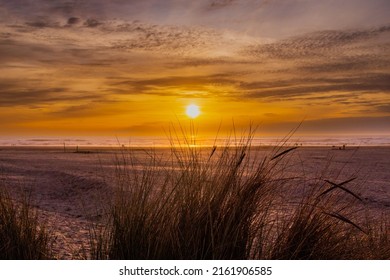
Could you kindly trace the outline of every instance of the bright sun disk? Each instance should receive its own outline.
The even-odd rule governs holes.
[[[200,115],[200,111],[198,106],[193,104],[192,104],[186,107],[186,114],[191,118],[195,118],[199,116]]]

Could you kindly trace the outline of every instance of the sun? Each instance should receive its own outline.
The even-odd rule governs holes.
[[[186,113],[189,117],[193,119],[199,116],[200,115],[200,111],[199,106],[195,105],[196,104],[192,104],[186,107]]]

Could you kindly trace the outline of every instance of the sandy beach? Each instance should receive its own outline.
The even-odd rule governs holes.
[[[79,259],[88,258],[89,246],[89,232],[91,223],[99,220],[108,204],[111,195],[116,186],[115,168],[121,155],[119,150],[98,148],[81,148],[78,153],[71,151],[64,152],[60,147],[0,147],[0,183],[9,190],[16,198],[25,190],[31,191],[32,203],[38,210],[42,219],[48,223],[48,228],[55,236],[53,248],[56,259]],[[344,150],[340,150],[329,147],[299,147],[286,162],[284,176],[295,176],[304,177],[308,180],[319,178],[323,178],[339,182],[353,177],[357,177],[353,185],[354,192],[360,195],[366,209],[375,216],[380,216],[384,213],[390,214],[390,147],[348,147]],[[143,150],[131,150],[140,160],[136,165],[142,169],[147,162],[147,156]],[[254,150],[258,157],[269,155],[271,147],[261,147]],[[164,154],[164,149],[157,149],[157,153]]]

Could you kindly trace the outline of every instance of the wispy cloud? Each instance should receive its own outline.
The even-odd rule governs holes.
[[[112,87],[121,89],[125,88],[131,90],[125,91],[131,94],[137,94],[170,95],[178,96],[187,94],[184,90],[201,91],[207,89],[208,86],[219,85],[229,85],[239,83],[233,79],[232,75],[226,74],[216,74],[218,75],[198,76],[173,76],[153,79],[135,80],[124,80],[111,84]],[[212,94],[211,92],[206,94]]]
[[[300,96],[304,98],[308,95],[319,93],[338,92],[347,92],[351,93],[358,92],[386,92],[390,93],[390,75],[388,74],[358,77],[353,77],[345,79],[299,79],[279,82],[279,81],[273,83],[273,85],[254,82],[256,83],[245,83],[241,84],[241,87],[249,91],[247,97],[256,98],[263,98],[272,99],[272,97],[279,99],[280,98],[286,98]]]
[[[260,58],[293,59],[333,57],[339,57],[344,55],[353,54],[356,49],[364,50],[364,46],[359,46],[358,43],[364,43],[364,45],[375,44],[382,44],[387,47],[388,40],[385,39],[380,42],[374,42],[370,40],[384,36],[389,36],[390,32],[390,26],[383,26],[379,28],[366,30],[338,31],[321,31],[302,35],[273,43],[250,47],[247,51],[254,56]]]
[[[52,28],[56,28],[60,26],[60,24],[59,22],[55,22],[50,19],[46,17],[39,17],[33,21],[27,22],[26,23],[27,26],[38,28],[48,28],[46,27]]]
[[[212,2],[211,0],[210,7],[213,8],[221,8],[232,5],[233,4],[235,4],[233,3],[238,1],[236,0],[213,0]]]
[[[8,85],[0,84],[0,107],[17,106],[30,106],[28,105],[47,103],[57,102],[65,99],[60,97],[60,94],[66,91],[64,88],[35,89],[33,88],[24,89],[20,89],[10,88]],[[66,97],[65,100],[69,100],[69,97]]]

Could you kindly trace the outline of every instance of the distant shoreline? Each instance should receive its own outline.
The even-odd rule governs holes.
[[[116,146],[118,147],[112,146],[66,146],[65,151],[63,146],[27,145],[11,145],[7,146],[0,146],[0,153],[3,151],[8,152],[12,151],[19,152],[42,152],[65,153],[91,154],[100,153],[114,153],[127,150],[138,151],[146,151],[150,150],[163,151],[172,149],[172,146]],[[390,149],[390,145],[367,145],[363,146],[353,145],[346,145],[344,149],[342,145],[295,145],[284,144],[282,148],[298,147],[298,150],[303,149],[308,150],[313,149],[317,149],[333,151],[341,151],[339,152],[362,149],[383,149],[385,150]],[[259,150],[271,150],[281,146],[273,145],[253,145],[250,149],[254,151]],[[212,149],[213,145],[200,145],[199,149]],[[184,148],[182,149],[188,148],[185,144],[181,146],[175,146],[179,149]],[[226,147],[223,145],[217,145],[216,148],[221,148]],[[230,148],[234,149],[236,146],[232,144]]]
[[[229,137],[216,137],[218,138],[196,136],[195,138],[187,139],[180,136],[175,136],[170,139],[166,137],[122,137],[118,138],[114,137],[77,137],[73,138],[69,137],[17,137],[12,137],[0,136],[0,148],[7,147],[47,147],[71,149],[75,147],[90,149],[121,149],[122,147],[129,148],[170,148],[173,141],[175,145],[180,144],[185,147],[189,142],[194,143],[202,147],[225,146],[228,142],[229,146],[233,146],[237,143],[242,143],[248,140],[248,135],[237,135]],[[354,147],[390,147],[390,136],[387,135],[379,136],[299,136],[294,135],[288,139],[284,137],[276,137],[278,136],[266,137],[256,136],[251,139],[251,147],[270,147],[279,146],[284,142],[284,146],[315,147]]]

